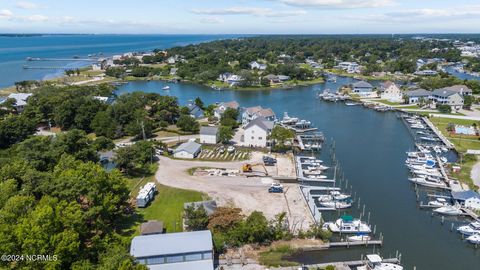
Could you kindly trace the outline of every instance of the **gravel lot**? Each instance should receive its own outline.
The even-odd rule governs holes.
[[[160,165],[156,175],[156,180],[161,184],[179,188],[195,190],[206,193],[221,206],[233,206],[241,208],[246,215],[253,211],[258,210],[263,212],[267,218],[272,219],[277,213],[286,212],[289,214],[289,218],[292,229],[308,229],[313,222],[307,206],[297,184],[284,184],[285,189],[285,193],[281,194],[268,193],[268,188],[271,181],[257,177],[253,177],[237,176],[233,177],[225,176],[193,176],[188,174],[187,169],[194,167],[208,167],[232,169],[240,170],[244,162],[213,162],[176,160],[161,156],[159,161]],[[246,161],[252,163],[261,163],[262,153],[252,153],[251,160]],[[264,169],[257,166],[253,169],[260,172]],[[269,171],[277,167],[267,167]]]

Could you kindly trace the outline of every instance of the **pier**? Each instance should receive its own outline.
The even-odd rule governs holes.
[[[422,117],[422,119],[427,125],[438,137],[444,144],[448,149],[454,149],[454,145],[440,132],[430,120],[426,117]]]
[[[25,59],[27,60],[25,61],[98,61],[98,58],[43,58],[33,57],[29,57]]]
[[[23,69],[62,69],[67,70],[72,69],[76,69],[78,68],[68,67],[64,67],[48,66],[31,66],[25,65],[24,64]]]
[[[333,266],[338,270],[349,270],[354,269],[359,266],[365,265],[368,262],[362,258],[361,260],[353,261],[334,262],[328,263],[317,264],[307,265],[302,265],[311,269],[325,269],[325,267],[329,266]],[[387,259],[383,259],[382,262],[387,263],[401,264],[400,263],[400,258],[389,258]],[[295,267],[284,267],[274,268],[272,269],[281,270],[296,270],[300,268],[297,266]]]

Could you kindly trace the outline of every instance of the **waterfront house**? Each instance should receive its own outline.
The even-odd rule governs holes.
[[[189,113],[191,117],[198,119],[203,118],[204,116],[204,112],[200,107],[193,103],[189,103],[186,107],[189,109]]]
[[[283,82],[287,81],[291,79],[290,76],[283,75],[279,75],[277,76],[280,81]]]
[[[452,191],[451,194],[453,199],[465,207],[474,210],[480,210],[480,194],[472,190],[468,190],[466,191]]]
[[[422,101],[424,102],[429,100],[432,93],[433,92],[428,91],[424,89],[418,89],[414,90],[406,92],[406,94],[408,101],[409,104],[416,104]]]
[[[13,105],[17,112],[21,113],[24,109],[27,104],[27,99],[33,95],[32,93],[11,93],[6,99],[0,102],[0,104],[4,102],[9,99],[13,99],[15,100],[15,104]]]
[[[438,89],[433,91],[431,98],[437,105],[448,105],[454,110],[459,110],[463,107],[464,101],[463,97],[457,92],[455,91],[449,90],[442,88],[444,89]]]
[[[373,86],[369,83],[365,81],[358,81],[352,85],[352,88],[353,92],[361,96],[368,96],[372,94],[373,90]]]
[[[244,145],[252,147],[268,147],[268,137],[274,125],[274,122],[267,119],[263,117],[258,117],[248,123],[244,128]]]
[[[215,109],[214,112],[214,116],[219,119],[222,116],[226,109],[230,108],[233,109],[237,110],[239,109],[239,105],[238,102],[234,101],[229,101],[231,102],[223,102],[219,104],[218,105]]]
[[[270,83],[271,84],[276,84],[281,82],[278,76],[273,74],[269,74],[264,77],[264,78],[268,80]]]
[[[465,96],[472,95],[473,93],[473,91],[465,85],[453,85],[453,86],[442,88],[444,89],[456,92],[460,94],[461,96]]]
[[[271,121],[275,121],[277,119],[276,118],[275,114],[271,108],[263,108],[260,106],[256,106],[252,107],[244,108],[242,114],[242,125],[246,125],[251,121],[259,117],[263,117],[267,120]]]
[[[218,127],[204,126],[203,125],[200,129],[200,143],[205,144],[215,144],[217,143],[219,139],[218,134]]]
[[[415,75],[422,76],[434,76],[438,75],[438,72],[437,71],[429,70],[421,70],[414,72]]]
[[[213,248],[212,235],[209,230],[199,231],[163,234],[143,235],[137,236],[132,239],[130,250],[130,255],[133,256],[138,263],[146,265],[150,270],[185,270],[189,269],[202,270],[214,270],[213,257]]]
[[[197,143],[194,141],[189,141],[184,143],[179,146],[174,150],[173,154],[175,158],[180,158],[191,159],[195,158],[200,154],[201,150],[201,145]]]
[[[253,61],[249,63],[250,68],[252,69],[265,70],[267,67],[267,65],[260,63],[257,62],[257,61]]]
[[[391,102],[402,102],[403,98],[402,93],[400,89],[394,82],[389,81],[385,82],[381,85],[381,99],[387,100]]]
[[[228,77],[229,79],[231,75],[232,76],[234,74],[227,72],[220,74],[218,78],[216,79],[219,81],[226,82],[228,81]]]
[[[358,63],[354,62],[340,62],[337,67],[340,69],[344,70],[348,73],[356,73],[360,72],[360,67]]]
[[[163,222],[154,220],[149,220],[149,221],[142,223],[140,227],[140,234],[143,235],[147,235],[160,234],[164,233],[164,226]]]

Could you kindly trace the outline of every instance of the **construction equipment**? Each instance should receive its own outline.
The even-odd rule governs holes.
[[[268,176],[269,175],[267,170],[263,163],[257,163],[253,164],[245,163],[242,167],[242,171],[245,173],[252,173],[253,171],[253,167],[256,166],[262,166],[262,167],[264,170],[266,176]]]

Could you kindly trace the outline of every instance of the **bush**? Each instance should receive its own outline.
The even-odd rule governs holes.
[[[438,105],[437,108],[439,112],[449,114],[447,113],[451,113],[452,110],[450,106],[448,105]]]

